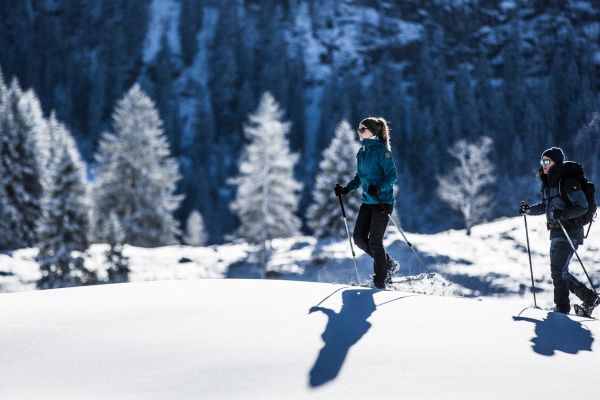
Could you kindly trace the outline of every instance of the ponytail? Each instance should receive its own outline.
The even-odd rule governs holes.
[[[391,151],[390,130],[387,124],[387,122],[384,118],[378,117],[380,118],[375,118],[377,122],[379,129],[378,135],[379,139],[385,143],[388,150]]]

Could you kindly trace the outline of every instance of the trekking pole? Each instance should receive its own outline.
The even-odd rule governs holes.
[[[347,218],[346,216],[344,204],[341,195],[338,196],[342,212],[342,214],[347,234],[350,245],[351,250],[355,268],[355,270],[359,286],[360,285],[362,285],[360,279],[354,250],[347,223]]]
[[[587,231],[587,232],[584,238],[586,238],[587,240],[593,221],[593,219],[589,224]],[[594,216],[595,218],[595,213]]]
[[[378,200],[380,205],[383,212],[386,213],[399,232],[400,232],[404,240],[407,245],[413,252],[418,261],[423,268],[427,273],[429,278],[433,277],[434,274],[430,272],[430,271],[427,267],[422,260],[411,242],[407,238],[404,232],[401,227],[397,223],[391,214],[386,211],[378,195],[375,195],[376,199]]]
[[[535,287],[533,275],[532,261],[531,258],[530,245],[528,231],[527,219],[525,213],[523,216],[524,218],[526,234],[527,246],[527,248],[529,260],[531,279],[532,291],[534,299],[534,304],[535,308],[538,308],[536,300]]]
[[[416,258],[420,264],[427,273],[429,278],[433,277],[434,274],[430,271],[422,260],[412,243],[408,240],[404,232],[400,226],[397,223],[391,214],[389,214],[389,217],[392,222],[396,227],[401,234],[404,240],[408,246],[413,252]]]
[[[571,247],[581,265],[584,272],[593,290],[598,297],[598,293],[595,288],[593,283],[585,268],[583,263],[576,250],[575,247],[572,242],[570,237],[567,232],[562,223],[560,220],[557,220]]]

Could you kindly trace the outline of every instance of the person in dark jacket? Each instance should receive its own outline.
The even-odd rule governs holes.
[[[361,186],[362,192],[362,203],[359,210],[353,234],[355,244],[374,259],[374,269],[373,282],[375,287],[384,288],[390,270],[396,269],[397,263],[384,251],[383,240],[389,217],[392,212],[394,203],[393,185],[397,180],[397,172],[391,152],[389,129],[385,118],[369,117],[361,121],[357,130],[362,144],[357,154],[357,172],[355,176],[346,186],[336,185],[335,194],[339,196],[355,190]]]
[[[580,182],[574,177],[569,175],[564,165],[565,156],[561,148],[553,147],[543,152],[540,162],[539,174],[542,184],[541,195],[543,200],[539,203],[531,206],[524,202],[520,204],[519,211],[521,215],[546,215],[547,225],[550,232],[550,253],[551,275],[554,287],[554,300],[557,311],[568,314],[570,310],[569,292],[573,293],[584,302],[582,306],[590,315],[593,309],[600,301],[595,292],[576,279],[569,271],[569,264],[574,253],[559,223],[561,221],[575,248],[583,243],[584,235],[583,226],[571,222],[586,213],[588,205],[586,197],[581,188]]]

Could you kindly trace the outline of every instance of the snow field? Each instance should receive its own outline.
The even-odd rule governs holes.
[[[423,295],[407,292],[383,291],[320,283],[255,280],[205,280],[151,282],[2,294],[1,333],[3,340],[3,362],[0,367],[5,399],[91,399],[100,398],[155,399],[174,398],[255,399],[354,398],[358,395],[373,398],[477,399],[535,398],[555,399],[594,395],[593,372],[597,365],[599,322],[525,308],[528,302],[492,299],[481,300]]]

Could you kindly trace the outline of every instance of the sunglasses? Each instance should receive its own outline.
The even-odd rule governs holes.
[[[542,159],[541,158],[540,163],[542,166],[545,165],[549,165],[552,161],[553,160],[546,159]]]
[[[357,129],[357,131],[358,133],[362,133],[366,131],[368,128],[365,127],[361,127]]]

